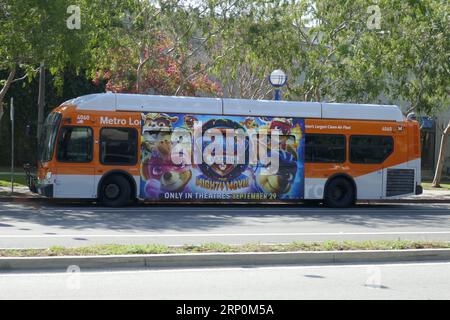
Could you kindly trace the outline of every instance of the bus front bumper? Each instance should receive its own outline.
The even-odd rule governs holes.
[[[47,184],[45,185],[43,184],[37,186],[37,193],[41,195],[49,198],[53,198],[53,184]]]

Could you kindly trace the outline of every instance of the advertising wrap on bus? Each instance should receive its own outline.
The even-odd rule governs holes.
[[[295,200],[302,199],[304,195],[304,120],[299,118],[255,117],[150,113],[142,113],[141,152],[141,174],[140,197],[149,200],[225,200],[243,201],[260,200]],[[275,137],[274,132],[280,132]]]

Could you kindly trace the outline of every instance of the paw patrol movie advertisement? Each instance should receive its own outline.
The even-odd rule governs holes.
[[[304,120],[295,118],[198,115],[153,113],[142,113],[141,152],[141,172],[140,197],[147,200],[188,201],[247,201],[270,200],[295,200],[302,199],[304,194]],[[265,166],[258,161],[249,161],[252,148],[253,139],[249,138],[252,134],[263,131],[269,132],[276,130],[280,133],[276,150],[271,150],[270,138],[264,148],[268,149],[267,154],[278,157],[277,170],[269,174],[261,174]],[[212,163],[198,158],[194,154],[202,154],[215,139],[205,138],[205,133],[211,130],[224,133],[220,143],[223,144],[223,154],[227,155],[227,161]],[[191,149],[188,156],[190,161],[174,164],[171,151],[174,146],[174,132],[185,132],[182,136]],[[225,132],[244,132],[245,139],[239,148],[236,140],[230,144]],[[237,152],[245,152],[245,161],[238,161]],[[228,159],[230,145],[235,158]]]

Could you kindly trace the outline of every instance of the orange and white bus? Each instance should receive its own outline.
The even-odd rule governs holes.
[[[31,188],[40,194],[52,198],[96,199],[108,206],[123,206],[137,199],[153,202],[175,201],[192,202],[243,202],[319,200],[332,207],[347,207],[360,200],[392,199],[421,193],[421,163],[419,129],[418,122],[405,119],[398,106],[321,103],[314,102],[262,101],[234,99],[177,97],[105,93],[82,96],[66,102],[52,111],[47,117],[41,141],[36,179]],[[205,139],[202,135],[209,130],[237,130],[247,136],[242,145],[224,138],[225,144],[234,150],[240,146],[246,155],[242,161],[231,160],[225,163],[215,163],[201,158],[203,152],[214,139]],[[261,162],[249,162],[248,151],[252,142],[247,137],[256,130],[279,131],[279,150],[275,151],[279,165],[276,172],[263,175]],[[174,163],[168,156],[179,132],[183,132],[184,143],[201,149],[191,153],[200,155],[200,161]],[[200,122],[200,136],[194,132]]]

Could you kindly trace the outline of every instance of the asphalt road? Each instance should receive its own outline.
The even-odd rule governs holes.
[[[52,273],[28,273],[22,274],[6,273],[0,274],[0,299],[254,299],[258,300],[271,299],[450,299],[450,263],[424,263],[418,264],[311,266],[291,267],[212,269],[146,270],[111,272]],[[168,315],[176,310],[167,310]]]
[[[140,205],[133,207],[117,209],[106,208],[88,204],[70,205],[60,205],[49,202],[12,203],[0,202],[0,248],[39,248],[57,245],[66,246],[82,246],[94,244],[119,243],[156,243],[172,245],[195,244],[217,242],[232,244],[253,243],[287,243],[293,241],[357,240],[397,239],[450,240],[450,204],[420,204],[361,205],[348,209],[331,209],[318,206],[268,205],[263,206],[249,205],[200,206],[190,205]]]

